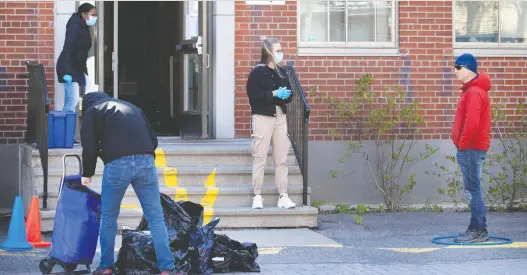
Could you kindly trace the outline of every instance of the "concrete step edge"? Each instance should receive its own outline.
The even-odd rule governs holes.
[[[250,184],[245,186],[216,186],[219,190],[219,195],[234,195],[243,196],[248,195],[253,196],[253,188]],[[174,187],[160,186],[160,192],[170,196],[171,195],[175,195],[177,191],[177,188],[185,188],[186,194],[189,195],[204,195],[207,191],[207,187],[193,186],[186,187],[182,186]],[[263,186],[262,189],[262,195],[274,195],[278,194],[277,186]],[[301,185],[290,185],[288,188],[288,193],[298,195],[296,194],[302,195],[303,189]],[[136,195],[131,185],[126,191],[125,196],[136,196]],[[58,197],[58,191],[48,191],[48,197]],[[101,192],[101,185],[95,187],[91,187],[91,189],[100,194]],[[311,194],[311,189],[308,187],[308,194]],[[39,196],[43,196],[43,193],[40,193]]]
[[[253,209],[249,207],[220,207],[214,208],[213,216],[254,216],[258,217],[265,216],[283,216],[314,215],[318,215],[318,208],[310,206],[297,206],[296,208],[290,209],[284,209],[276,207],[265,207],[262,209]],[[125,208],[120,210],[120,217],[139,217],[143,215],[140,209],[127,209]],[[51,219],[55,216],[56,212],[55,208],[50,210],[41,210],[41,218],[44,220]]]
[[[171,169],[177,169],[177,174],[180,175],[205,175],[203,174],[209,175],[216,168],[216,175],[221,174],[232,174],[236,175],[241,174],[252,174],[252,165],[234,165],[232,166],[217,166],[219,167],[196,166],[164,167],[157,167],[158,175],[165,175],[165,172],[171,172]],[[54,167],[48,168],[48,176],[54,176],[58,175],[62,176],[63,171],[62,168]],[[289,174],[300,174],[301,172],[299,167],[295,165],[296,166],[288,166]],[[265,174],[275,174],[275,168],[271,166],[265,166]],[[43,172],[42,169],[34,169],[35,176],[43,176]],[[101,175],[103,170],[100,166],[95,171],[96,175]],[[71,169],[76,169],[72,167]]]

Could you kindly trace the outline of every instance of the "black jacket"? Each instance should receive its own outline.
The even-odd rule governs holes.
[[[275,70],[268,67],[268,66],[259,64],[250,72],[246,86],[248,96],[251,109],[251,114],[256,114],[270,116],[276,116],[276,106],[280,106],[285,115],[287,112],[287,108],[286,103],[290,103],[294,95],[293,91],[290,97],[284,100],[273,96],[272,92],[281,87],[286,87],[291,90],[291,86],[285,68],[279,68],[283,77],[282,79]]]
[[[103,92],[93,92],[85,95],[82,102],[82,106],[83,118],[81,130],[81,138],[83,166],[83,177],[90,177],[94,175],[97,159],[99,156],[105,164],[119,158],[136,154],[154,154],[158,144],[157,135],[152,129],[149,122],[141,109],[128,102],[113,98]]]
[[[92,40],[89,28],[84,20],[82,20],[75,12],[67,22],[64,45],[61,53],[57,61],[56,68],[59,83],[65,83],[63,76],[67,74],[72,75],[72,82],[76,82],[81,86],[86,86],[84,74],[87,74],[87,65],[88,53],[92,45]]]

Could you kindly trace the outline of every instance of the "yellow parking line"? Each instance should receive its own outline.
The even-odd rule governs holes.
[[[283,248],[279,247],[275,247],[277,248],[260,248],[258,249],[258,253],[264,255],[278,254]]]
[[[165,155],[163,149],[159,148],[158,147],[155,151],[155,166],[158,167],[165,167],[167,166],[166,163]]]
[[[450,245],[445,248],[458,248],[456,249],[463,248],[527,248],[527,242],[514,242],[510,244],[496,245]]]
[[[388,250],[396,252],[407,253],[422,253],[436,251],[442,249],[440,248],[379,248],[383,250]]]
[[[176,168],[172,168],[164,167],[164,171],[163,172],[165,181],[165,185],[169,187],[176,187],[178,186],[177,173],[178,172]]]
[[[209,176],[208,176],[206,181],[205,183],[205,187],[214,187],[215,185],[215,179],[216,169],[215,167]]]
[[[165,185],[168,187],[172,187],[176,188],[175,201],[188,201],[188,195],[186,189],[186,188],[178,186],[178,182],[177,175],[178,170],[175,168],[171,168],[165,167],[164,169],[164,173]]]
[[[208,177],[205,183],[205,187],[207,188],[206,192],[202,199],[200,204],[204,207],[203,222],[204,225],[210,222],[214,213],[214,204],[216,200],[219,193],[219,188],[215,186],[215,179],[216,167]]]
[[[258,248],[258,253],[264,255],[274,254],[278,254],[284,248],[280,247],[275,247],[271,248]],[[100,253],[101,252],[100,248],[96,248],[96,253]],[[120,248],[116,248],[115,247],[114,252],[119,252]],[[26,256],[28,255],[23,255]],[[40,256],[39,254],[38,256]]]
[[[141,208],[140,206],[133,204],[121,204],[121,209],[134,209]]]

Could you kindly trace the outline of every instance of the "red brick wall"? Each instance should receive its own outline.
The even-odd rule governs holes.
[[[15,143],[25,136],[27,103],[27,70],[25,64],[26,60],[36,60],[45,66],[48,88],[51,100],[53,98],[54,60],[54,55],[53,1],[0,1],[0,129],[0,143]]]
[[[459,84],[453,77],[452,20],[452,1],[399,1],[399,44],[401,56],[393,57],[332,57],[296,56],[297,46],[297,1],[286,1],[286,5],[264,6],[246,6],[243,1],[236,1],[236,49],[235,53],[236,87],[235,121],[236,137],[246,137],[250,135],[250,109],[246,95],[245,84],[249,72],[260,58],[260,35],[274,36],[280,39],[285,53],[284,59],[294,60],[296,70],[303,88],[306,94],[313,85],[335,97],[349,97],[355,89],[355,81],[366,73],[372,73],[375,91],[384,91],[384,85],[399,85],[410,96],[419,99],[426,124],[423,126],[424,139],[448,139],[456,103],[458,99]],[[478,57],[480,71],[489,71],[492,81],[493,87],[497,92],[494,101],[514,100],[523,97],[527,97],[527,59],[498,57],[492,58]],[[319,141],[336,139],[328,132],[328,128],[338,128],[334,120],[328,118],[327,106],[311,101],[310,139]]]

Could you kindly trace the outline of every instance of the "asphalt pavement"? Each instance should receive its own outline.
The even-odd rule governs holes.
[[[434,237],[459,233],[465,230],[469,219],[469,213],[388,213],[372,214],[365,216],[361,225],[356,224],[353,215],[341,214],[319,215],[319,228],[309,232],[305,230],[241,231],[230,232],[240,241],[254,239],[261,249],[258,261],[262,270],[261,274],[365,274],[376,275],[399,274],[471,274],[502,274],[507,275],[524,274],[527,269],[527,213],[488,213],[488,227],[490,235],[507,237],[513,240],[513,244],[493,246],[468,246],[440,245],[430,242]],[[47,250],[35,250],[28,252],[20,252],[16,253],[0,251],[0,274],[40,274],[38,267],[39,261],[47,255]],[[8,221],[4,221],[0,225],[0,240],[4,239],[7,232]],[[92,268],[97,267],[99,254],[96,254]],[[60,267],[56,267],[53,274],[62,274]],[[76,274],[85,274],[80,271]],[[44,236],[49,240],[50,236]]]

